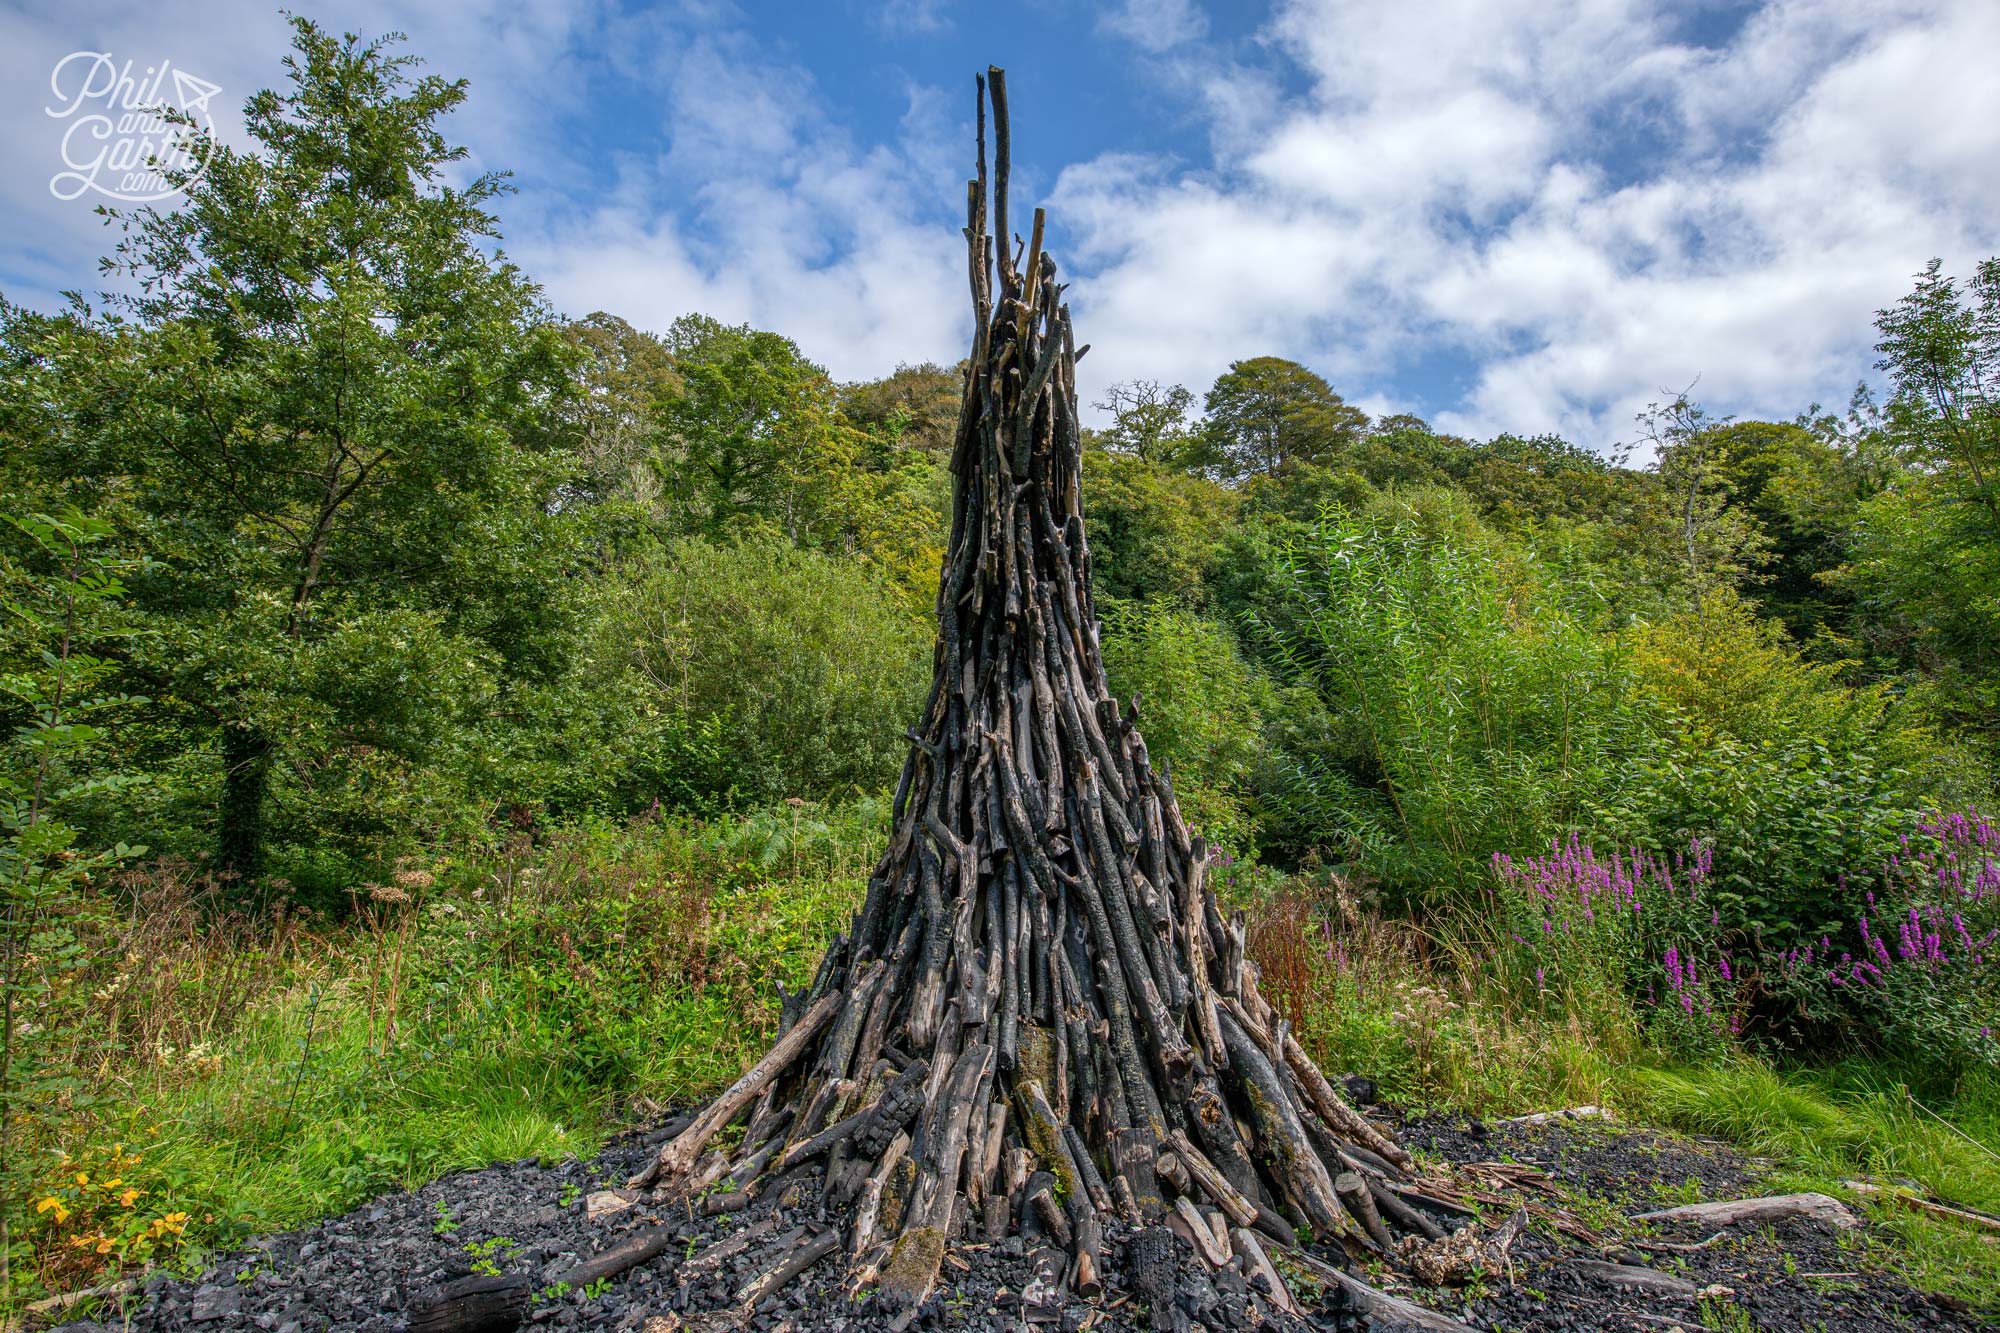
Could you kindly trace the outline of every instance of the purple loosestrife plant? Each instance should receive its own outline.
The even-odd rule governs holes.
[[[1721,917],[1706,899],[1712,864],[1710,850],[1698,840],[1670,859],[1635,850],[1603,857],[1574,833],[1567,841],[1555,840],[1546,855],[1517,860],[1504,854],[1493,857],[1496,886],[1489,890],[1505,934],[1493,957],[1502,974],[1522,989],[1531,975],[1536,998],[1562,993],[1571,1000],[1610,989],[1622,992],[1639,1005],[1658,1039],[1689,1054],[1711,1054],[1728,1045],[1739,1029],[1738,998],[1743,988],[1735,965],[1721,947]]]
[[[1807,1021],[1868,1035],[1894,1052],[1960,1069],[1969,1064],[2000,1064],[2000,1044],[1993,1036],[1994,1015],[2000,1014],[2000,829],[1975,809],[1929,816],[1899,847],[1879,873],[1857,885],[1844,880],[1855,918],[1851,936],[1822,938],[1779,955],[1770,971],[1772,990],[1791,1002]]]

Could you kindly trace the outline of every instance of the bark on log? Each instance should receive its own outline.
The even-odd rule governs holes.
[[[829,1228],[818,1233],[783,1257],[781,1261],[738,1290],[737,1295],[740,1304],[753,1309],[767,1296],[780,1289],[825,1257],[840,1247],[840,1234]]]
[[[1844,1229],[1858,1227],[1859,1221],[1843,1203],[1825,1194],[1807,1192],[1784,1195],[1700,1203],[1632,1215],[1633,1222],[1684,1221],[1715,1227],[1730,1226],[1746,1222],[1757,1223],[1791,1217],[1810,1217]]]
[[[414,1333],[503,1333],[519,1326],[528,1311],[532,1284],[526,1275],[513,1274],[504,1276],[474,1276],[447,1283],[416,1298],[407,1327]]]

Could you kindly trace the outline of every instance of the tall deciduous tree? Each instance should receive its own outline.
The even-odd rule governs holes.
[[[1993,731],[2000,716],[2000,504],[2000,258],[1984,260],[1963,288],[1933,260],[1906,298],[1878,315],[1880,367],[1891,374],[1895,390],[1875,428],[1857,435],[1886,442],[1895,464],[1882,488],[1859,505],[1847,542],[1849,561],[1839,580],[1857,593],[1870,639],[1941,687],[1950,713]]]
[[[465,151],[446,142],[438,122],[465,98],[465,84],[417,74],[415,58],[296,19],[287,88],[258,92],[245,106],[249,150],[210,144],[205,172],[176,177],[186,196],[177,210],[145,209],[122,218],[127,235],[105,267],[130,282],[102,316],[85,310],[43,327],[30,362],[40,420],[13,422],[50,455],[45,473],[81,477],[124,511],[159,572],[134,579],[135,604],[159,621],[159,633],[134,650],[128,668],[170,707],[214,737],[221,759],[218,848],[222,864],[243,877],[258,875],[275,772],[310,785],[313,802],[356,784],[326,767],[361,764],[375,785],[463,734],[456,713],[518,676],[549,676],[559,664],[562,623],[548,402],[563,391],[572,354],[529,281],[486,249],[498,234],[488,206],[505,186],[498,175],[449,184]]]
[[[1095,442],[1109,452],[1131,455],[1149,463],[1180,467],[1206,462],[1203,442],[1188,417],[1194,398],[1186,387],[1147,380],[1136,380],[1112,385],[1095,407],[1112,415],[1111,425],[1095,434]]]
[[[1236,476],[1277,476],[1303,463],[1323,463],[1356,443],[1369,423],[1366,414],[1346,403],[1320,375],[1295,362],[1275,357],[1259,357],[1233,363],[1209,390],[1205,402],[1207,428],[1226,470]]]

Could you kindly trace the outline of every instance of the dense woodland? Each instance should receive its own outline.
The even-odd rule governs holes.
[[[783,335],[689,313],[656,330],[610,312],[563,319],[498,248],[499,176],[460,186],[443,119],[465,94],[390,45],[341,40],[300,21],[288,86],[251,100],[248,151],[223,150],[176,204],[113,217],[105,286],[59,313],[0,308],[0,713],[0,883],[6,895],[4,1109],[10,1198],[9,1257],[26,1292],[226,1226],[228,1200],[187,1179],[138,1202],[57,1186],[126,1112],[186,1099],[99,1076],[138,1064],[199,1079],[167,997],[219,986],[198,1062],[231,1040],[225,1011],[322,1004],[298,941],[362,949],[346,996],[370,1059],[424,1030],[397,1007],[454,967],[528,968],[522,1024],[574,1045],[585,1087],[660,1090],[660,1071],[632,1053],[658,1014],[636,999],[578,1047],[595,990],[734,980],[728,1004],[766,989],[752,948],[772,919],[794,953],[847,911],[928,685],[962,368],[927,364],[839,384]],[[1475,965],[1525,1015],[1595,1014],[1616,1058],[1908,1061],[1942,1097],[1996,1085],[2000,837],[1985,820],[2000,763],[2000,258],[1959,277],[1930,264],[1879,318],[1852,402],[1779,420],[1727,420],[1670,391],[1619,440],[1449,436],[1411,415],[1371,419],[1311,368],[1251,348],[1207,387],[1136,381],[1104,389],[1082,482],[1107,667],[1196,827],[1226,850],[1228,891],[1264,911],[1264,947],[1289,958],[1298,1014],[1349,994],[1344,930],[1392,931],[1411,966]],[[634,886],[714,882],[754,896],[789,874],[844,884],[801,921],[760,896],[758,928],[608,979],[598,952],[642,953]],[[625,914],[603,920],[582,888],[556,901],[566,963],[531,916],[482,934],[473,885],[515,885],[547,855],[618,877]],[[212,960],[128,1002],[115,955],[170,886],[191,925],[160,965]],[[255,1221],[311,1209],[467,1150],[388,1145],[352,1179],[245,1206]],[[270,1054],[269,1145],[288,1143],[316,1091],[307,1054]],[[1387,1040],[1339,1046],[1323,1053],[1400,1068]]]

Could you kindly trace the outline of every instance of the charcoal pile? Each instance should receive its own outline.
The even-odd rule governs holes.
[[[1201,1245],[1190,1244],[1167,1227],[1111,1223],[1101,1240],[1099,1286],[1086,1296],[1068,1278],[1069,1253],[1034,1219],[993,1243],[958,1243],[946,1254],[935,1290],[918,1306],[883,1297],[830,1257],[853,1225],[853,1205],[830,1202],[820,1168],[804,1170],[744,1207],[718,1207],[716,1190],[665,1206],[621,1185],[689,1122],[686,1117],[609,1146],[596,1161],[541,1165],[531,1160],[456,1175],[304,1230],[262,1239],[187,1278],[158,1275],[104,1301],[67,1333],[129,1328],[138,1333],[312,1333],[327,1329],[388,1333],[427,1329],[607,1330],[622,1333],[875,1329],[1082,1330],[1354,1329],[1364,1326],[1360,1310],[1317,1286],[1292,1293],[1305,1270],[1271,1240],[1291,1280],[1231,1262],[1225,1215],[1203,1216]]]

